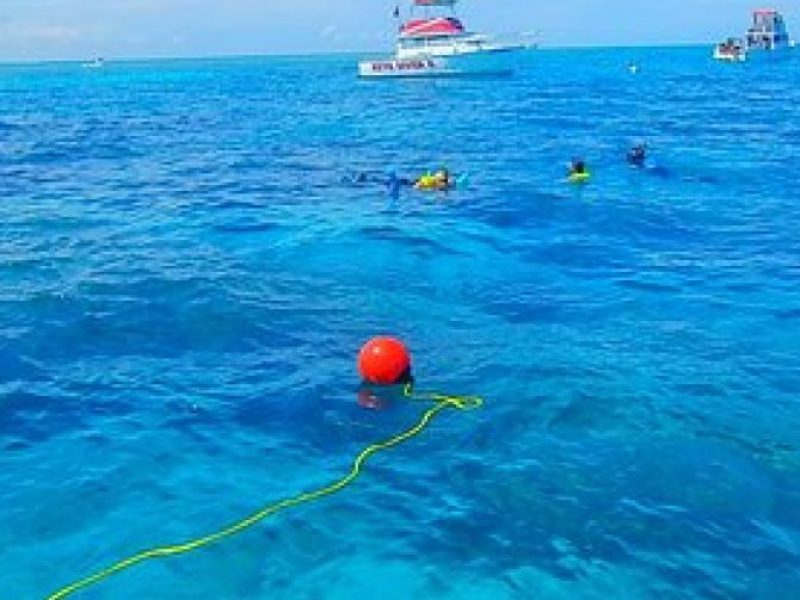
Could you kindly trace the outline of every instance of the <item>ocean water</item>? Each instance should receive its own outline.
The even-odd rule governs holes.
[[[800,61],[757,65],[715,65],[706,48],[536,52],[513,79],[369,82],[354,78],[356,57],[275,58],[113,63],[97,71],[61,64],[0,66],[0,598],[35,600],[138,550],[206,534],[270,502],[336,480],[361,448],[412,425],[426,407],[385,392],[379,411],[359,406],[355,355],[364,341],[378,332],[399,335],[410,345],[420,388],[485,396],[482,411],[444,413],[420,438],[374,460],[356,485],[335,497],[276,516],[244,534],[190,555],[141,565],[73,597],[84,599],[665,599],[800,598],[800,144]],[[387,195],[380,185],[345,183],[354,172],[417,174],[442,165],[469,176],[469,184],[453,193]],[[564,183],[564,163],[574,156],[585,157],[595,178],[580,189]],[[625,148],[638,137],[649,143],[652,169],[636,171],[624,165]],[[631,59],[642,66],[635,77],[626,68]]]

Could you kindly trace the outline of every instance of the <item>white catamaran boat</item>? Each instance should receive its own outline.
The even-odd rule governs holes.
[[[359,76],[364,77],[427,77],[455,76],[502,75],[511,74],[518,53],[528,47],[522,44],[510,45],[493,42],[486,36],[467,31],[462,23],[455,15],[455,6],[459,0],[412,0],[410,18],[401,24],[394,57],[381,60],[367,60],[359,63]],[[395,18],[400,19],[399,6],[395,11]],[[423,17],[414,13],[424,11]]]
[[[744,39],[730,38],[716,46],[714,52],[714,58],[721,61],[742,62],[760,58],[776,58],[788,55],[795,46],[790,39],[784,18],[776,9],[760,9],[753,12],[751,27],[747,31]]]

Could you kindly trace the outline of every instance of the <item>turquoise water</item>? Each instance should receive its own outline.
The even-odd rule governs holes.
[[[715,65],[705,49],[546,51],[533,54],[518,77],[494,81],[364,82],[354,78],[355,57],[120,63],[96,71],[65,64],[0,67],[0,597],[34,600],[137,550],[205,534],[269,502],[336,479],[362,447],[412,425],[425,407],[389,397],[381,411],[359,407],[355,355],[361,343],[377,332],[402,336],[412,348],[418,384],[425,388],[486,396],[483,411],[442,415],[424,436],[373,462],[357,486],[327,501],[286,513],[214,548],[128,571],[75,598],[221,599],[800,598],[800,249],[797,159],[800,154],[800,61],[759,65]],[[353,172],[396,169],[407,177],[442,164],[469,175],[469,186],[447,195],[404,193],[395,201],[378,185],[352,186],[341,181]],[[624,165],[625,149],[635,137],[648,141],[654,168],[639,172]],[[565,161],[583,155],[596,177],[581,189],[563,183]],[[626,69],[632,59],[643,67],[636,77]]]

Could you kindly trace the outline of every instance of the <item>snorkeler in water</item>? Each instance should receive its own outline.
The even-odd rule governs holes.
[[[568,165],[568,171],[567,182],[575,184],[581,184],[588,183],[591,178],[591,175],[588,169],[585,161],[581,158],[574,158]]]
[[[370,184],[384,185],[389,196],[397,199],[404,187],[411,187],[423,191],[430,191],[434,190],[443,191],[450,190],[465,183],[467,179],[466,175],[455,176],[446,168],[442,168],[435,172],[429,172],[416,178],[410,178],[399,176],[395,171],[389,171],[387,175],[382,175],[359,172],[343,177],[343,182],[355,186],[362,186]]]
[[[446,191],[454,188],[465,180],[463,175],[459,178],[454,177],[447,168],[442,168],[434,173],[429,172],[417,179],[413,186],[418,190],[425,191]]]
[[[652,176],[664,178],[670,178],[673,174],[670,169],[651,160],[648,151],[648,147],[646,143],[642,142],[636,142],[631,146],[626,155],[626,162],[630,167],[641,170]]]
[[[578,175],[583,175],[587,173],[586,164],[584,160],[579,158],[575,158],[570,162],[569,167],[569,176]]]
[[[647,146],[643,143],[635,143],[629,150],[627,154],[627,161],[630,166],[638,168],[645,167],[647,158]]]

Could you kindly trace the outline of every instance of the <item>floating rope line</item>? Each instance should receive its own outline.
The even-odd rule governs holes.
[[[440,413],[448,409],[452,409],[464,411],[477,409],[484,403],[480,397],[442,395],[434,393],[415,393],[409,384],[404,389],[404,395],[411,399],[432,402],[436,405],[425,411],[415,425],[391,438],[368,446],[357,455],[350,470],[345,476],[326,486],[269,504],[260,510],[214,533],[179,544],[157,547],[137,553],[91,575],[77,581],[47,596],[45,600],[61,600],[89,587],[96,585],[113,576],[146,561],[163,559],[192,552],[217,543],[251,528],[276,513],[305,504],[317,501],[340,492],[355,482],[362,473],[366,462],[376,454],[395,448],[420,435]]]

